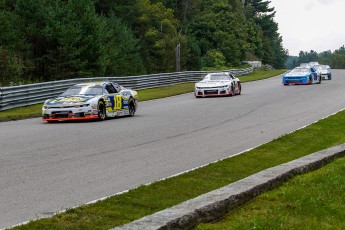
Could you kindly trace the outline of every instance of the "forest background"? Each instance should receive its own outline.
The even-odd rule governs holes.
[[[278,32],[278,25],[274,20],[275,10],[269,7],[269,1],[259,0],[115,0],[0,0],[0,87],[14,85],[84,77],[125,76],[172,72],[176,71],[175,58],[176,47],[180,46],[180,71],[216,69],[227,69],[241,65],[243,61],[258,60],[265,64],[269,64],[278,69],[283,68],[289,52],[282,47],[282,38]]]

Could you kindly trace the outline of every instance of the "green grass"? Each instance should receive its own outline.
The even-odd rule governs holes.
[[[3,121],[17,120],[24,119],[41,116],[41,109],[43,104],[35,104],[37,105],[26,106],[3,111],[0,112],[0,122]]]
[[[195,83],[184,83],[157,88],[138,90],[139,100],[143,101],[161,98],[168,97],[181,94],[193,92]],[[36,105],[29,106],[18,108],[12,109],[0,112],[0,122],[3,121],[16,120],[41,116],[41,112],[42,104],[38,104]],[[252,74],[240,77],[241,82],[251,81],[264,79],[278,75],[284,72],[284,70],[273,70],[269,71],[256,71]]]
[[[43,219],[31,222],[27,225],[16,227],[16,229],[108,229],[112,227],[119,226],[145,216],[167,208],[205,193],[219,188],[263,170],[301,157],[329,147],[337,145],[345,142],[345,110],[326,119],[322,120],[296,132],[286,135],[238,156],[220,161],[173,178],[156,182],[150,185],[140,187],[123,194],[111,197],[103,201],[100,201],[94,204],[82,206],[57,215],[51,218]],[[301,192],[298,190],[290,196],[298,201]],[[301,199],[299,206],[304,206]],[[291,224],[299,224],[293,220]],[[285,217],[275,213],[278,216]],[[308,230],[308,226],[304,225]]]
[[[287,70],[276,70],[264,71],[260,70],[262,71],[255,71],[251,74],[243,76],[241,76],[238,78],[242,81],[240,82],[247,82],[252,81],[261,80],[269,78],[273,76],[276,76],[281,74],[285,72]]]
[[[211,224],[200,224],[196,229],[203,230],[211,230],[215,229],[219,230],[226,229],[284,229],[288,230],[293,229],[345,229],[345,197],[344,193],[345,189],[345,158],[340,158],[322,168],[304,175],[298,176],[274,190],[261,195],[247,204],[232,211],[224,220]]]

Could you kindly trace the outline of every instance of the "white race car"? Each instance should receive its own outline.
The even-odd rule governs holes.
[[[328,65],[321,65],[321,73],[322,79],[329,80],[333,79],[332,78],[331,67]]]
[[[68,89],[58,97],[46,100],[42,108],[42,120],[49,122],[72,120],[87,120],[94,119],[103,120],[108,117],[127,116],[134,116],[138,105],[138,96],[136,91],[124,88],[124,87],[112,82],[89,82],[91,83],[76,84]]]
[[[195,84],[195,97],[221,96],[232,96],[241,94],[241,84],[239,79],[235,77],[230,73],[226,72],[221,72],[217,73],[210,73],[205,76],[203,80]]]

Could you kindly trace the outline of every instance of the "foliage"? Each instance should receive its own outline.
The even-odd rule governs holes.
[[[209,50],[203,58],[202,60],[202,64],[203,68],[212,67],[214,67],[218,69],[222,69],[222,67],[226,66],[226,59],[222,52],[221,52],[217,50]]]
[[[288,69],[291,69],[299,65],[299,63],[298,65],[299,60],[298,56],[289,56],[288,59],[287,59],[285,64]]]
[[[216,51],[224,56],[225,60],[224,66],[237,66],[249,56],[260,60],[265,64],[270,64],[278,68],[282,67],[286,57],[286,51],[282,46],[282,39],[277,32],[278,26],[274,21],[274,9],[269,7],[269,1],[261,0],[237,0],[125,0],[110,1],[101,0],[0,0],[0,40],[2,56],[2,61],[0,65],[1,77],[0,85],[8,85],[12,82],[43,81],[48,81],[93,76],[121,76],[148,74],[162,72],[172,72],[176,70],[176,46],[180,46],[180,70],[200,70],[204,68],[217,68],[220,63],[210,61],[210,52]]]
[[[297,57],[291,57],[291,55],[286,63],[286,64],[288,68],[293,68],[300,65],[302,63],[306,63],[318,61],[321,64],[331,65],[331,68],[340,69],[344,69],[345,67],[345,46],[343,45],[337,50],[336,50],[332,53],[330,50],[319,53],[315,52],[317,51],[311,50],[310,52],[306,51],[300,51],[299,56]]]
[[[106,44],[106,48],[108,55],[109,60],[109,64],[106,69],[105,74],[107,75],[124,76],[129,75],[142,74],[147,73],[142,59],[140,55],[140,51],[139,40],[135,38],[132,30],[118,18],[117,18],[113,12],[107,19],[107,28],[109,28],[109,32],[108,43]]]
[[[22,61],[16,54],[12,51],[7,50],[0,46],[0,83],[3,82],[3,83],[11,86],[12,82],[16,82],[19,80],[24,68]]]
[[[278,24],[274,20],[275,13],[274,8],[270,8],[269,5],[270,1],[260,0],[244,0],[244,13],[247,18],[247,25],[249,32],[252,36],[249,37],[249,41],[251,45],[250,51],[262,60],[263,63],[273,65],[276,69],[284,68],[285,62],[288,55],[288,51],[283,48],[282,43],[282,38],[278,32]],[[259,28],[255,30],[255,24]]]

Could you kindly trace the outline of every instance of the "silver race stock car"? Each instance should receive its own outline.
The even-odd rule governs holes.
[[[94,119],[103,120],[108,117],[127,116],[133,116],[137,110],[138,102],[138,95],[136,91],[125,88],[116,83],[110,82],[89,82],[91,83],[76,84],[68,89],[58,97],[46,100],[42,108],[42,120],[48,122],[70,120],[90,120]]]
[[[226,72],[220,72],[218,73],[210,73],[205,76],[203,80],[195,84],[195,97],[201,97],[222,96],[232,96],[241,94],[241,84],[239,79],[235,77],[230,73]]]

